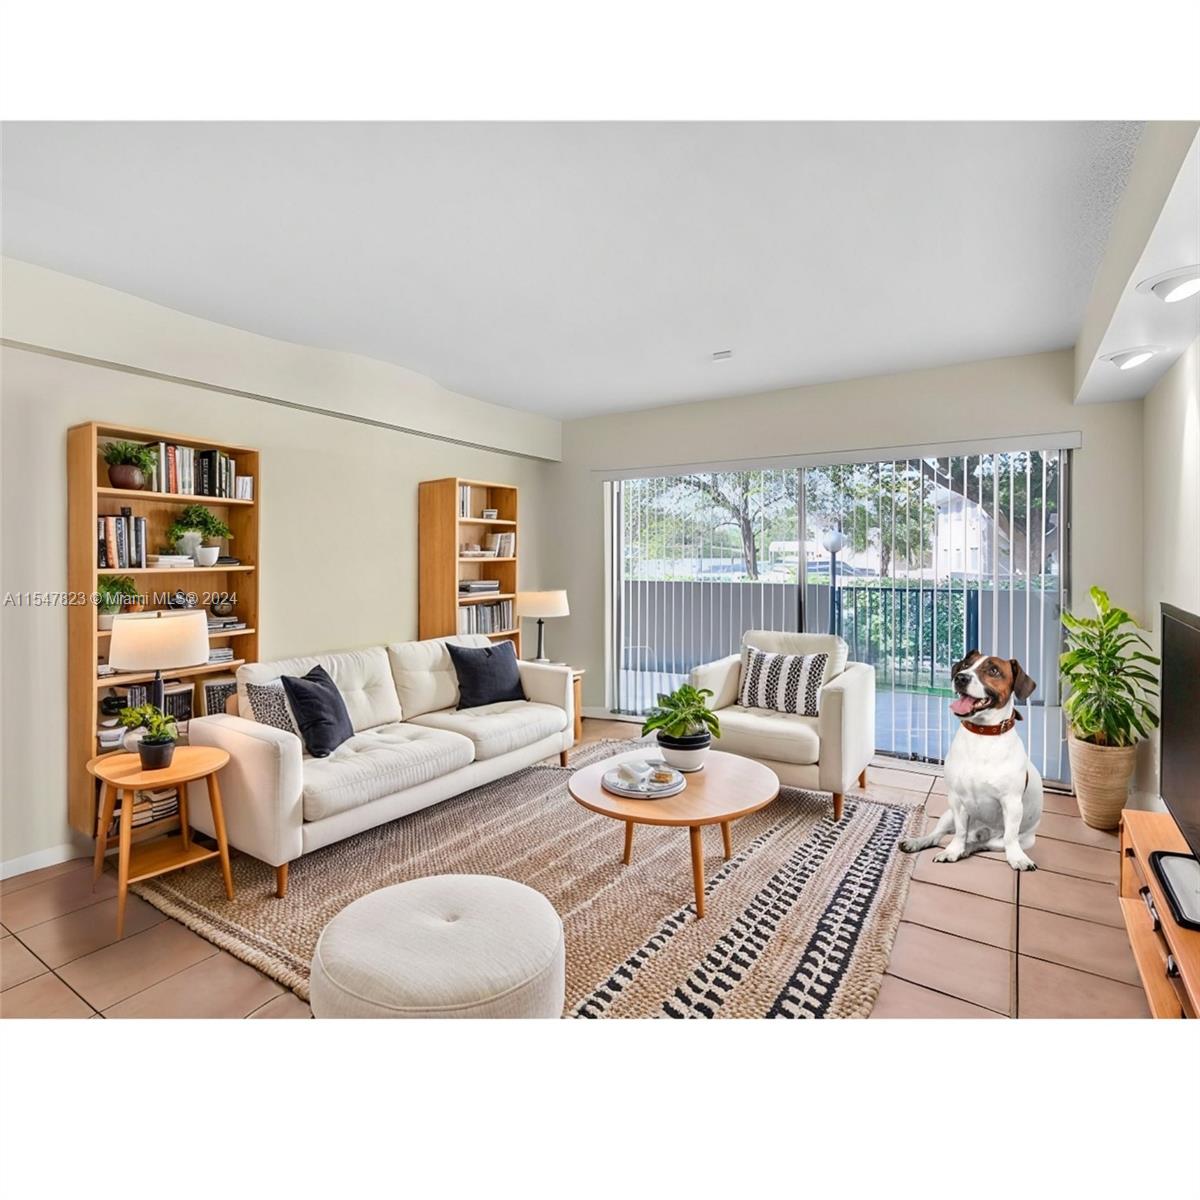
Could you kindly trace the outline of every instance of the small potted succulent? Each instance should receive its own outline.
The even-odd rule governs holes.
[[[148,475],[154,470],[157,460],[155,452],[148,447],[127,441],[113,441],[104,445],[103,454],[108,470],[109,481],[113,487],[131,490],[141,490],[145,488]]]
[[[1127,800],[1139,740],[1147,737],[1160,720],[1152,701],[1157,698],[1157,677],[1145,667],[1159,665],[1160,659],[1143,651],[1151,648],[1128,611],[1112,607],[1107,593],[1095,586],[1090,593],[1097,617],[1083,618],[1064,611],[1062,617],[1068,649],[1060,657],[1060,671],[1071,690],[1063,705],[1069,723],[1068,748],[1072,778],[1081,816],[1086,824],[1097,829],[1116,829]]]
[[[685,683],[672,693],[659,695],[657,705],[651,709],[642,728],[643,735],[657,731],[657,740],[665,761],[683,773],[702,769],[713,736],[720,738],[719,720],[706,703],[714,694],[710,689],[697,689]]]
[[[167,530],[166,537],[179,553],[190,555],[200,566],[213,566],[219,556],[219,547],[209,544],[233,537],[229,528],[207,505],[191,504],[183,508]]]
[[[121,710],[119,717],[121,725],[131,730],[144,729],[144,733],[138,741],[137,746],[143,770],[163,770],[171,764],[178,734],[175,720],[150,703],[136,707],[126,707]]]
[[[111,630],[114,616],[123,611],[135,611],[141,607],[140,594],[134,581],[130,576],[120,575],[102,575],[98,577],[96,593],[98,612],[98,629],[103,630]]]

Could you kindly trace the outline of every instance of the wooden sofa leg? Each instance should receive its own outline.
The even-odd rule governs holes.
[[[858,778],[858,786],[863,789],[867,788],[868,779],[867,768],[864,768]]]
[[[832,793],[833,805],[833,815],[835,823],[842,819],[844,798],[843,793]]]
[[[559,757],[560,766],[567,767],[568,763],[568,750],[560,750]]]
[[[284,898],[287,892],[289,863],[284,863],[276,868],[276,889],[275,894],[277,898]]]

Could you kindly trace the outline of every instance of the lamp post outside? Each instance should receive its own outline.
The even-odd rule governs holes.
[[[822,543],[824,547],[830,554],[830,590],[829,613],[829,633],[836,634],[836,592],[837,580],[836,571],[837,555],[848,544],[848,539],[840,529],[829,529],[822,534]]]

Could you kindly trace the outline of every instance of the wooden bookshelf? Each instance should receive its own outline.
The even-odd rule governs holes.
[[[206,676],[235,672],[241,663],[258,659],[259,611],[258,572],[259,553],[260,459],[258,450],[210,439],[92,421],[69,429],[67,439],[68,511],[68,589],[74,597],[91,597],[101,575],[128,575],[137,582],[147,601],[145,611],[167,608],[166,597],[176,592],[236,594],[235,613],[248,628],[210,636],[217,645],[235,645],[236,660],[167,673],[167,678],[193,682],[192,716],[204,712],[199,689]],[[68,817],[73,828],[91,837],[96,835],[97,791],[85,764],[100,751],[95,733],[100,721],[99,701],[111,686],[150,681],[152,672],[98,677],[95,666],[106,658],[111,632],[99,630],[97,608],[90,602],[68,606]],[[97,518],[131,508],[133,516],[147,519],[147,547],[152,554],[167,549],[165,532],[180,510],[195,502],[211,508],[232,530],[228,550],[242,561],[240,565],[190,569],[98,567]],[[220,450],[234,459],[237,474],[254,478],[253,500],[112,488],[102,454],[103,445],[112,439]],[[134,830],[139,841],[179,826],[173,817]]]
[[[511,485],[453,477],[421,482],[419,492],[419,635],[422,639],[456,634],[461,609],[501,601],[516,602],[520,543],[518,512],[518,489]],[[488,533],[514,533],[517,554],[503,557],[464,557],[460,551],[465,543],[485,544]],[[459,585],[463,580],[498,579],[500,592],[460,596]],[[519,658],[521,651],[519,626],[486,634],[493,641],[510,640]],[[468,496],[467,515],[460,514],[461,489],[466,487]],[[497,510],[496,518],[483,518],[483,510]]]

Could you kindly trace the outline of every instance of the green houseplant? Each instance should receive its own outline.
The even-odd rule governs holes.
[[[1125,807],[1139,740],[1147,737],[1160,720],[1153,702],[1157,697],[1157,677],[1146,668],[1160,663],[1131,615],[1124,609],[1113,607],[1106,592],[1094,586],[1090,593],[1097,616],[1084,618],[1065,612],[1061,615],[1068,649],[1060,656],[1060,672],[1071,691],[1063,705],[1069,723],[1068,748],[1074,784],[1082,818],[1090,827],[1101,829],[1115,828]]]
[[[120,575],[102,575],[98,577],[96,593],[98,612],[98,629],[112,629],[113,617],[123,610],[131,610],[136,606],[131,602],[140,595],[136,584],[130,576]]]
[[[143,490],[146,485],[146,476],[154,470],[157,460],[155,452],[148,447],[127,441],[112,441],[103,446],[103,456],[108,467],[109,480],[113,487],[132,490]]]
[[[178,736],[175,719],[150,703],[139,706],[123,708],[119,715],[120,724],[129,729],[142,729],[146,731],[137,744],[143,770],[153,770],[164,769],[170,765]]]
[[[689,684],[683,684],[671,694],[659,694],[656,706],[651,709],[642,727],[643,735],[657,731],[657,739],[665,761],[680,771],[701,770],[713,737],[720,737],[719,719],[706,702],[714,695],[710,689],[697,689]]]
[[[200,553],[202,544],[233,538],[229,526],[204,504],[190,504],[182,509],[167,530],[166,538],[180,553],[189,555],[201,565],[210,566],[216,561],[218,554],[204,555]],[[203,561],[210,556],[212,561]]]

